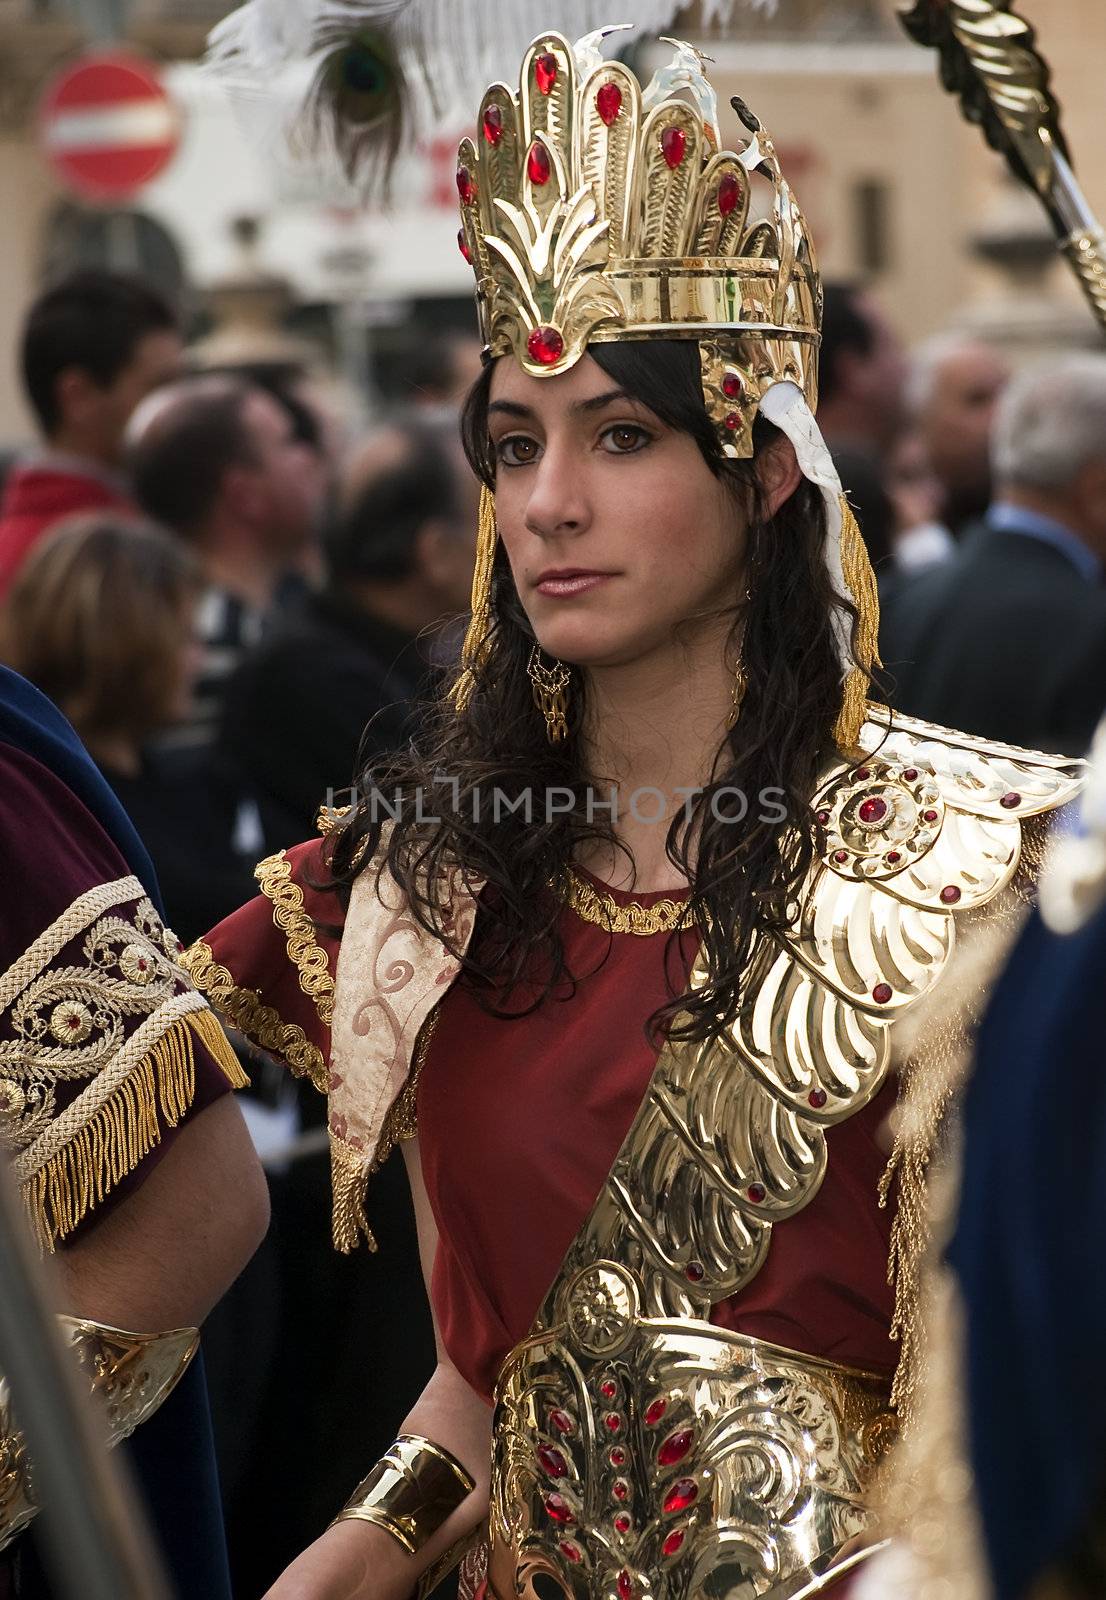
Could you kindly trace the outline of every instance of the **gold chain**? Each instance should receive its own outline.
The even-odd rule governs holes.
[[[675,931],[688,921],[689,900],[663,899],[651,907],[632,901],[624,905],[618,903],[612,895],[601,892],[568,865],[559,877],[551,881],[551,885],[560,898],[584,921],[614,933],[622,933],[645,937]]]

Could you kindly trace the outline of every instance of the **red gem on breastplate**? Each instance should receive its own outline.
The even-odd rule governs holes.
[[[815,1109],[821,1109],[826,1105],[828,1097],[826,1091],[819,1088],[811,1090],[808,1096],[808,1103]]]
[[[672,1433],[663,1441],[658,1449],[656,1459],[660,1466],[671,1466],[684,1459],[691,1449],[694,1439],[694,1429],[686,1428]]]
[[[613,1520],[613,1524],[616,1530],[620,1534],[626,1534],[630,1529],[632,1525],[631,1519],[626,1513],[619,1513]]]
[[[1020,805],[1022,797],[1019,793],[1011,791],[1003,795],[1000,800],[1000,805],[1006,809],[1013,809]]]
[[[532,359],[542,365],[552,366],[559,360],[564,350],[564,340],[559,331],[551,326],[544,326],[531,331],[527,343],[528,352]]]
[[[841,849],[834,852],[833,857],[834,862],[838,864],[845,864],[849,859],[849,854],[847,850]]]
[[[864,781],[870,777],[870,769],[866,766],[858,768],[853,776],[858,781]]]
[[[558,1547],[561,1553],[570,1561],[574,1563],[579,1563],[582,1558],[582,1553],[577,1545],[573,1542],[569,1540],[564,1540],[559,1543]]]
[[[934,808],[929,808],[922,812],[923,820],[929,823],[937,821],[940,813]]]
[[[502,137],[503,129],[503,114],[500,106],[492,103],[485,108],[482,121],[482,129],[484,137],[487,143],[493,146],[497,146]]]
[[[541,188],[547,183],[552,173],[552,165],[548,151],[542,143],[536,142],[531,145],[527,159],[527,173],[532,184]]]
[[[830,811],[822,809],[816,813],[816,821],[821,826],[827,826],[830,820]]]
[[[887,802],[878,796],[871,796],[862,802],[858,810],[858,819],[863,823],[870,824],[882,821],[888,810]]]
[[[766,1189],[761,1183],[754,1183],[749,1185],[746,1192],[749,1200],[754,1204],[762,1204],[766,1198]]]
[[[942,888],[940,895],[941,901],[946,904],[955,904],[960,900],[962,892],[958,886],[954,885],[948,885]]]
[[[662,1397],[654,1400],[647,1408],[644,1415],[644,1420],[648,1426],[655,1426],[664,1415],[667,1409],[667,1399]]]
[[[885,983],[879,983],[874,988],[872,992],[872,997],[878,1004],[885,1004],[891,1000],[893,993],[891,986]]]
[[[605,1426],[610,1433],[616,1433],[620,1431],[622,1426],[622,1420],[620,1415],[612,1412],[607,1414],[604,1419]]]
[[[618,1501],[625,1501],[629,1496],[629,1484],[623,1479],[617,1479],[612,1485],[612,1495]]]
[[[624,1568],[619,1573],[616,1581],[619,1600],[632,1600],[635,1591],[633,1581],[629,1572]]]
[[[575,1519],[571,1509],[563,1496],[553,1493],[545,1497],[544,1506],[547,1513],[553,1521],[563,1525],[572,1523]]]
[[[559,1478],[567,1475],[568,1469],[566,1460],[562,1452],[554,1446],[544,1443],[537,1445],[536,1453],[539,1464],[550,1477]]]
[[[617,1393],[617,1383],[612,1379],[609,1378],[602,1381],[599,1386],[599,1392],[604,1398],[609,1400],[614,1398]]]
[[[555,1409],[549,1413],[549,1421],[552,1427],[561,1434],[572,1434],[575,1430],[575,1423],[573,1419],[565,1410]]]
[[[737,400],[743,395],[744,389],[743,381],[739,375],[729,371],[724,376],[721,384],[722,392],[728,399]]]
[[[716,199],[719,212],[724,217],[728,216],[736,209],[740,196],[740,186],[735,175],[731,173],[724,175],[718,187]]]
[[[688,1263],[685,1269],[685,1276],[689,1282],[696,1283],[701,1282],[705,1275],[705,1270],[701,1262],[696,1260]]]
[[[556,56],[551,52],[544,52],[536,57],[534,62],[535,78],[539,91],[546,96],[550,94],[557,80],[559,68]]]
[[[664,130],[661,136],[661,147],[664,158],[669,168],[674,170],[681,165],[685,157],[687,145],[687,138],[683,129],[677,126],[670,126]]]
[[[664,1499],[663,1508],[666,1513],[671,1514],[685,1510],[697,1500],[700,1488],[694,1479],[684,1478],[673,1483]]]
[[[626,1453],[624,1449],[620,1447],[613,1447],[609,1453],[609,1460],[612,1466],[616,1468],[620,1468],[625,1464],[626,1458]]]
[[[890,851],[886,854],[885,859],[888,864],[897,864],[901,859],[901,854],[897,851]]]
[[[917,779],[918,775],[918,770],[913,767],[909,767],[903,773],[903,778],[910,783]]]
[[[477,197],[477,186],[468,168],[464,166],[459,166],[456,173],[456,180],[459,196],[464,204],[471,204]]]
[[[667,1557],[671,1557],[677,1554],[682,1547],[685,1539],[685,1529],[675,1529],[667,1535],[662,1545],[662,1552]]]
[[[467,263],[472,264],[472,256],[466,241],[464,230],[460,229],[457,236],[458,246],[460,251]]]
[[[620,114],[623,102],[622,91],[616,83],[607,83],[600,87],[596,96],[596,106],[603,123],[609,127],[617,120]]]

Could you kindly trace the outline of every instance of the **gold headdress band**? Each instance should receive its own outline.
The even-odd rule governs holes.
[[[476,273],[478,309],[488,357],[510,354],[534,377],[553,377],[573,367],[590,343],[643,339],[693,338],[699,344],[705,401],[727,457],[751,457],[753,424],[760,409],[793,440],[802,470],[824,492],[828,527],[827,562],[842,604],[855,607],[860,620],[853,639],[852,617],[842,608],[836,626],[846,692],[836,734],[840,745],[853,746],[863,718],[879,623],[875,584],[862,540],[811,414],[816,398],[822,293],[810,233],[782,174],[771,138],[741,102],[733,102],[750,137],[738,152],[722,150],[714,94],[697,51],[678,43],[674,59],[644,90],[623,63],[603,60],[594,34],[573,48],[556,33],[539,36],[524,56],[518,95],[503,84],[492,84],[483,97],[476,139],[461,142],[457,178],[462,214],[461,247]],[[488,493],[482,505],[473,606],[454,703],[464,709],[491,623],[491,573],[495,547],[494,499]],[[755,172],[771,185],[773,204],[764,220],[750,220],[750,177]]]

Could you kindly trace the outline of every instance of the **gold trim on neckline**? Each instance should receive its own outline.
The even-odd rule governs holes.
[[[569,864],[550,882],[554,892],[581,920],[615,933],[646,937],[661,933],[672,933],[689,924],[689,897],[678,901],[667,897],[649,907],[635,900],[625,904],[618,902],[611,893],[604,893]]]

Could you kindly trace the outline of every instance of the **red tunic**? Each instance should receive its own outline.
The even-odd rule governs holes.
[[[578,978],[527,1016],[504,1020],[488,1014],[463,982],[446,994],[417,1090],[422,1169],[440,1238],[432,1279],[432,1300],[446,1348],[459,1371],[479,1393],[490,1398],[501,1362],[526,1335],[572,1240],[590,1211],[648,1086],[657,1055],[645,1036],[645,1020],[672,996],[664,968],[669,936],[610,935],[566,909],[561,924],[569,968]],[[889,1335],[893,1298],[887,1279],[890,1214],[879,1209],[877,1188],[888,1157],[876,1139],[894,1092],[889,1085],[870,1106],[828,1133],[829,1167],[821,1190],[801,1215],[776,1225],[766,1263],[745,1291],[713,1308],[715,1324],[848,1365],[890,1373],[896,1361]],[[676,993],[694,956],[696,938],[688,934],[676,956]],[[662,895],[614,895],[653,904]]]

